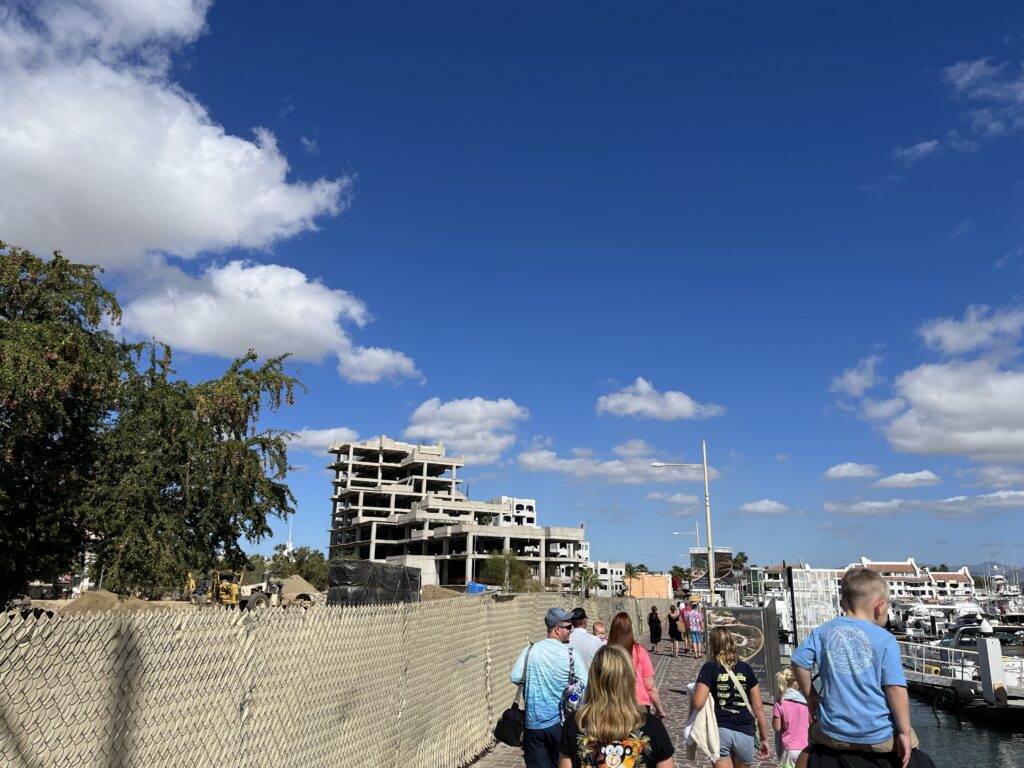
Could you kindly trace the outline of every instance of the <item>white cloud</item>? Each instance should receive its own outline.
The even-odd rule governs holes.
[[[940,142],[936,140],[929,140],[927,141],[922,141],[907,147],[899,146],[892,150],[891,157],[899,161],[906,167],[910,166],[934,155],[940,151]]]
[[[651,418],[662,420],[699,419],[722,415],[725,411],[724,407],[714,404],[700,404],[681,391],[658,392],[645,378],[638,377],[633,384],[627,386],[617,392],[602,396],[597,400],[596,407],[598,413],[605,413],[618,416],[629,416]]]
[[[1001,490],[990,493],[972,497],[964,496],[953,497],[929,503],[928,508],[934,516],[947,519],[972,518],[977,518],[993,512],[1020,511],[1024,510],[1024,490]]]
[[[779,453],[773,458],[777,462],[786,462],[789,458],[788,454],[783,453]]]
[[[324,429],[313,429],[305,428],[295,431],[294,436],[289,442],[289,447],[315,454],[325,454],[332,445],[356,440],[358,436],[356,432],[346,427],[336,427]]]
[[[940,477],[928,470],[909,473],[897,473],[884,477],[872,484],[876,487],[883,488],[908,488],[940,484],[942,482]]]
[[[528,418],[528,411],[510,399],[489,400],[479,397],[443,402],[436,397],[422,403],[412,414],[410,425],[404,433],[407,438],[433,442],[444,441],[454,453],[462,455],[469,464],[489,464],[499,460],[503,452],[515,443],[514,425],[516,421]]]
[[[688,505],[695,504],[700,500],[698,496],[689,494],[677,493],[670,494],[663,492],[654,491],[647,494],[645,498],[649,500],[661,501],[665,501],[671,504]]]
[[[950,230],[947,236],[951,240],[957,239],[973,229],[974,225],[973,221],[971,219],[963,220]]]
[[[831,467],[822,475],[826,479],[833,480],[844,479],[867,478],[877,477],[880,473],[877,466],[852,462],[844,462]]]
[[[351,178],[294,180],[272,133],[257,126],[248,139],[228,134],[200,102],[171,79],[170,58],[204,32],[210,0],[170,0],[149,3],[124,0],[40,0],[0,12],[0,100],[6,113],[0,124],[0,230],[6,239],[42,252],[62,247],[70,258],[114,268],[126,276],[121,293],[128,331],[165,340],[184,351],[233,356],[255,347],[262,356],[293,351],[298,359],[313,360],[336,354],[341,375],[358,382],[419,375],[411,358],[391,349],[355,347],[340,325],[346,320],[361,326],[368,317],[360,301],[342,291],[331,291],[292,268],[234,263],[206,268],[197,279],[166,262],[168,255],[187,259],[235,248],[265,250],[280,241],[317,228],[319,218],[337,215],[346,207]]]
[[[883,430],[891,446],[898,451],[920,455],[964,455],[978,461],[996,463],[1014,463],[1024,461],[1024,371],[1002,369],[994,360],[981,359],[972,361],[956,360],[941,364],[925,364],[904,373],[896,379],[896,390],[909,407],[885,425]]]
[[[997,465],[991,465],[975,468],[969,471],[976,484],[987,487],[1004,489],[1016,485],[1024,485],[1024,467]]]
[[[421,374],[417,369],[413,360],[403,353],[392,349],[373,347],[350,347],[339,350],[338,354],[339,362],[336,370],[345,378],[356,383],[373,383],[384,379],[407,378],[420,378]]]
[[[596,479],[612,484],[635,485],[659,482],[702,481],[703,473],[701,467],[651,467],[651,455],[606,459],[592,457],[579,457],[567,458],[561,457],[553,450],[538,447],[534,447],[519,454],[518,461],[521,468],[527,471],[559,473],[580,479]],[[720,474],[712,467],[708,467],[709,477],[717,478]]]
[[[223,266],[209,267],[197,280],[178,273],[177,278],[129,303],[124,309],[124,329],[139,336],[155,336],[179,349],[221,356],[237,356],[254,347],[263,357],[292,352],[297,359],[318,362],[328,355],[338,356],[340,372],[351,380],[365,382],[400,376],[418,376],[412,360],[398,351],[354,347],[342,324],[347,322],[362,327],[371,318],[364,303],[345,291],[329,288],[294,269],[276,265],[257,265],[234,261]]]
[[[916,506],[920,506],[919,502],[900,499],[893,499],[886,501],[864,500],[849,502],[842,502],[826,501],[823,506],[825,511],[834,514],[857,516],[872,516],[897,514],[909,511]]]
[[[595,457],[596,453],[593,449],[585,448],[580,448],[579,447],[571,449],[571,452],[574,457],[581,458],[590,458]]]
[[[761,500],[744,503],[737,508],[742,512],[761,515],[770,515],[787,514],[793,511],[786,505],[774,500],[768,499],[761,499]]]
[[[971,305],[966,310],[963,319],[942,318],[926,321],[917,331],[929,348],[938,350],[948,355],[959,355],[1003,344],[1014,344],[1019,342],[1024,324],[1024,308],[1014,307],[994,312],[986,305]]]
[[[827,501],[823,506],[825,511],[834,514],[850,516],[876,516],[900,514],[919,509],[927,511],[931,516],[942,519],[979,518],[989,514],[1024,510],[1024,490],[1001,490],[990,493],[974,496],[958,496],[937,500],[892,499],[885,501],[859,500],[844,502]]]
[[[81,0],[73,4],[45,1],[21,4],[0,17],[0,103],[4,103],[4,118],[0,125],[0,163],[5,178],[0,188],[0,229],[6,238],[42,252],[61,246],[76,259],[124,269],[142,268],[143,253],[168,253],[188,258],[201,252],[240,247],[261,249],[316,226],[317,217],[334,215],[344,209],[349,178],[288,181],[289,167],[272,134],[258,127],[252,140],[229,135],[195,98],[167,78],[169,56],[203,32],[208,4],[205,0],[140,3],[123,0]]]
[[[833,379],[830,387],[830,391],[842,393],[852,397],[860,397],[866,391],[883,382],[884,378],[876,373],[876,368],[882,359],[880,355],[873,355],[862,359],[853,367],[844,371]]]
[[[881,401],[875,401],[869,398],[864,398],[860,404],[862,415],[867,419],[873,421],[883,421],[891,418],[904,409],[905,405],[904,401],[898,398],[894,398]]]
[[[626,458],[651,456],[655,450],[647,443],[641,439],[631,439],[624,443],[616,446],[612,450],[617,455]]]

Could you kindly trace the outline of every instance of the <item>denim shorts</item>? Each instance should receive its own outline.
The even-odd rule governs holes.
[[[725,728],[719,728],[720,746],[719,760],[732,756],[737,759],[733,762],[751,763],[754,757],[755,749],[755,740],[753,736]]]
[[[689,633],[690,637],[692,643],[701,643],[703,638],[703,632],[691,630]]]

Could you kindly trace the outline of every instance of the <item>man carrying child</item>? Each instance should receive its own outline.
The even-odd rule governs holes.
[[[841,606],[845,614],[813,630],[792,656],[792,665],[813,721],[809,733],[810,742],[833,750],[896,754],[905,768],[918,744],[910,722],[909,698],[898,645],[894,637],[885,629],[889,604],[888,587],[879,574],[864,568],[848,570],[841,582]],[[811,670],[816,664],[819,670],[822,687],[820,697],[811,684]],[[807,765],[808,753],[805,749],[798,763],[800,767]]]

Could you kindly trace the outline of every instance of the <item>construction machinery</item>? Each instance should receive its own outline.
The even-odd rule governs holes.
[[[210,575],[199,580],[191,594],[191,602],[197,605],[218,604],[252,610],[281,604],[282,582],[273,579],[273,573],[267,572],[260,581],[243,585],[243,573],[227,570],[212,570]]]

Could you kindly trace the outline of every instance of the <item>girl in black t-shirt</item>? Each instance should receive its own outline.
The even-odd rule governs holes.
[[[660,719],[645,712],[636,699],[636,680],[632,659],[622,647],[610,643],[596,653],[588,671],[588,681],[584,702],[573,718],[567,718],[562,730],[558,768],[599,768],[619,766],[623,768],[674,768],[673,746],[666,730]]]
[[[762,703],[758,681],[752,668],[743,661],[739,661],[733,636],[726,627],[715,627],[708,632],[707,653],[708,660],[699,672],[691,703],[694,709],[701,709],[712,698],[721,744],[719,759],[714,764],[714,768],[745,768],[755,757],[755,715],[760,737],[760,747],[756,749],[756,755],[759,760],[767,759],[769,754],[767,721]],[[749,703],[749,709],[735,682],[741,685]]]

